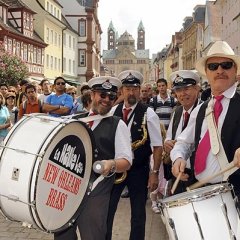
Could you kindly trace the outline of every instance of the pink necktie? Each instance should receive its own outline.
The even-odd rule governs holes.
[[[130,108],[126,109],[128,108],[124,108],[123,111],[123,120],[126,124],[128,117],[129,112],[130,113],[132,109]]]
[[[211,148],[210,141],[209,131],[207,130],[206,134],[204,136],[198,146],[196,153],[195,160],[195,164],[194,166],[196,175],[201,173],[206,167],[206,162],[208,154]],[[216,101],[214,105],[214,115],[216,123],[217,126],[218,124],[218,119],[221,113],[223,108],[221,102],[224,96],[222,95],[214,97],[216,100]]]

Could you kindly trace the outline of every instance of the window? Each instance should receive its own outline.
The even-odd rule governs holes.
[[[20,56],[20,42],[17,42],[16,45],[16,55],[19,56]]]
[[[57,42],[58,36],[56,32],[55,33],[54,43],[57,47]]]
[[[51,56],[50,65],[50,69],[53,69],[53,56]]]
[[[69,59],[69,63],[68,70],[70,74],[72,69],[71,63],[71,59]]]
[[[62,60],[58,59],[58,71],[62,70],[61,69],[61,61]]]
[[[75,38],[73,38],[73,46],[72,46],[74,50],[75,48],[75,43],[76,45],[75,40]]]
[[[33,51],[33,63],[37,63],[37,50],[34,46]]]
[[[37,62],[38,64],[42,64],[42,52],[40,48],[37,50]]]
[[[79,53],[79,61],[78,65],[82,67],[85,66],[86,66],[86,57],[85,50],[81,50],[80,48]]]
[[[63,58],[63,70],[65,73],[66,69],[66,58]]]
[[[69,34],[69,48],[71,48],[71,36]]]
[[[49,2],[47,2],[47,10],[49,13]]]
[[[46,58],[46,67],[49,68],[49,55],[47,53]]]
[[[74,60],[73,61],[73,74],[75,74],[76,68],[75,69],[75,64],[76,64]]]
[[[23,51],[23,60],[26,61],[28,60],[28,55],[27,46],[25,43]]]
[[[66,46],[66,34],[64,32],[63,37],[63,45]]]
[[[58,47],[61,47],[61,35],[59,33],[58,38]]]
[[[53,44],[53,30],[51,30],[50,33],[50,43]]]
[[[54,70],[57,70],[57,58],[55,56],[54,63]]]
[[[80,38],[81,37],[85,37],[86,35],[86,21],[82,19],[82,20],[79,21],[79,32],[78,30],[79,33]]]
[[[49,42],[49,28],[47,28],[46,31],[47,31],[46,38],[46,42]]]
[[[8,51],[11,55],[12,51],[12,39],[8,39]]]

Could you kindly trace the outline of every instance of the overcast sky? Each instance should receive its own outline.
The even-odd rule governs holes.
[[[123,34],[127,30],[132,35],[135,40],[135,47],[137,42],[137,29],[140,22],[142,20],[145,30],[145,48],[150,50],[151,55],[160,51],[167,44],[171,43],[171,36],[182,28],[183,21],[186,16],[192,16],[194,7],[199,4],[205,4],[207,0],[149,0],[145,1],[141,0],[100,0],[99,2],[98,15],[101,26],[103,32],[102,37],[102,50],[107,50],[107,31],[110,21],[112,20],[114,26],[119,35]]]

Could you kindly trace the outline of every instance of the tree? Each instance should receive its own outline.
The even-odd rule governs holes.
[[[3,45],[0,45],[0,83],[6,83],[9,85],[16,85],[18,81],[28,77],[29,75],[28,67],[27,66],[25,62],[23,62],[21,58],[15,55],[11,54],[4,49]]]

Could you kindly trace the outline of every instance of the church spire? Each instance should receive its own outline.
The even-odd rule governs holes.
[[[137,45],[137,49],[140,50],[145,50],[145,30],[143,25],[142,20],[141,20],[138,27],[138,34]]]

